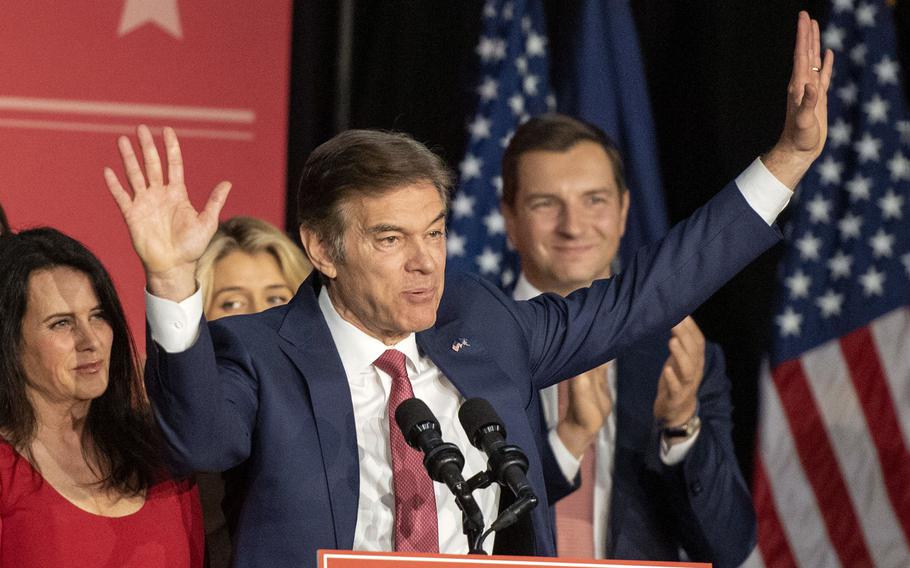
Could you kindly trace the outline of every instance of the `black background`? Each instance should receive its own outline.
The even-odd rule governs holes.
[[[781,129],[798,11],[804,9],[824,23],[827,1],[723,0],[697,2],[680,0],[635,0],[632,5],[645,62],[657,134],[668,211],[672,222],[685,218],[776,141]],[[476,64],[474,49],[480,30],[482,1],[361,0],[354,3],[352,76],[348,127],[404,130],[438,151],[454,168],[461,159],[465,146],[465,126],[472,111]],[[762,256],[716,294],[695,315],[706,335],[723,346],[733,387],[735,444],[745,474],[750,477],[757,401],[757,380],[761,354],[766,348],[772,323],[771,302],[779,246]],[[336,88],[339,10],[338,3],[296,1],[294,10],[288,164],[288,228],[294,229],[295,189],[300,170],[311,149],[335,134]],[[558,49],[569,33],[565,1],[546,1],[551,49]],[[899,3],[895,10],[904,69],[908,60],[910,9]]]

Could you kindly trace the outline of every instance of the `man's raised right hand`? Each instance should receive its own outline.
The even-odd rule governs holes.
[[[129,138],[123,136],[118,139],[118,146],[127,179],[132,190],[132,195],[124,189],[114,171],[107,166],[104,170],[105,181],[127,224],[133,246],[145,269],[149,292],[155,296],[180,302],[196,291],[195,275],[196,264],[217,229],[219,215],[232,185],[222,181],[212,191],[202,211],[198,213],[189,200],[183,178],[183,162],[178,140],[173,129],[166,127],[163,131],[167,160],[167,184],[152,133],[147,126],[141,125],[136,129],[145,167],[144,175]]]

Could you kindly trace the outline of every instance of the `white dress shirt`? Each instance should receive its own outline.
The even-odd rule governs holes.
[[[605,558],[606,554],[609,517],[614,466],[614,454],[616,438],[616,425],[617,375],[615,361],[609,361],[607,371],[608,387],[614,406],[605,423],[595,437],[595,473],[593,497],[593,520],[592,527],[595,558]],[[541,401],[548,430],[548,440],[557,463],[567,481],[572,482],[578,473],[581,463],[566,447],[557,433],[559,413],[558,385],[554,385],[540,391]],[[683,460],[698,437],[698,431],[692,437],[681,443],[671,446],[661,444],[660,453],[661,460],[667,465],[675,465]],[[541,294],[526,278],[523,273],[519,277],[512,297],[517,300],[527,300]],[[581,483],[589,483],[593,481],[583,479]]]
[[[392,348],[403,352],[415,397],[424,401],[437,417],[443,439],[458,446],[465,456],[464,479],[487,468],[484,453],[472,446],[456,415],[464,398],[427,356],[420,353],[413,333],[395,346],[387,346],[344,320],[335,309],[324,287],[318,301],[341,359],[350,386],[356,429],[360,480],[357,518],[354,537],[354,550],[391,551],[393,546],[395,504],[392,477],[388,407],[392,378],[372,364],[386,350]],[[167,352],[180,352],[190,347],[198,336],[198,326],[202,313],[201,291],[177,304],[146,294],[148,317],[153,339]],[[434,483],[438,520],[439,552],[465,555],[468,551],[467,540],[463,533],[462,516],[453,496],[444,484]],[[498,512],[500,488],[494,483],[488,488],[476,491],[474,495],[487,523],[492,523]],[[495,538],[495,532],[484,541],[484,549],[491,554]]]

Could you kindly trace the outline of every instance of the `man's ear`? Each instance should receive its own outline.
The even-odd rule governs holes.
[[[504,201],[500,199],[499,206],[504,222],[507,240],[514,246],[515,241],[513,236],[516,229],[516,225],[517,221],[515,217],[515,213],[511,207]]]
[[[325,276],[331,279],[337,277],[337,268],[330,251],[329,245],[321,237],[311,230],[301,226],[299,230],[300,238],[307,256],[309,260],[316,270]]]
[[[621,208],[621,226],[620,237],[624,236],[627,224],[627,219],[629,211],[631,199],[631,192],[627,189],[621,192],[622,203]]]

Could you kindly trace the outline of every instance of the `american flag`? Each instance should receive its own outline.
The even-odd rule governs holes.
[[[550,95],[546,31],[543,7],[540,0],[488,0],[483,7],[483,28],[476,50],[480,63],[479,82],[476,88],[477,101],[475,115],[468,125],[469,143],[464,159],[460,164],[460,185],[452,201],[447,243],[448,263],[452,268],[478,273],[503,286],[510,286],[517,274],[517,255],[507,247],[504,221],[499,208],[502,185],[500,162],[502,154],[517,126],[532,116],[555,109],[555,99]]]
[[[776,309],[772,354],[761,380],[761,412],[754,477],[754,500],[759,522],[759,545],[750,565],[831,567],[840,566],[910,566],[910,310],[910,232],[906,209],[910,180],[910,126],[902,94],[891,9],[880,0],[834,0],[822,36],[823,44],[839,53],[829,96],[829,134],[826,149],[800,187],[779,276],[780,292]]]

